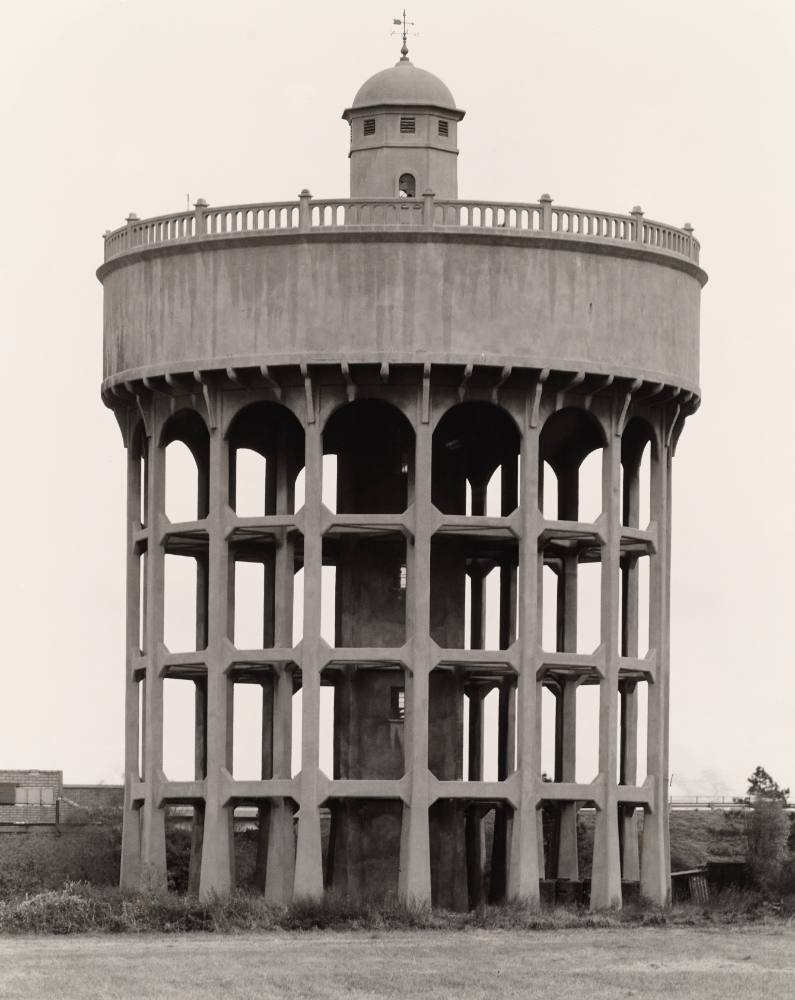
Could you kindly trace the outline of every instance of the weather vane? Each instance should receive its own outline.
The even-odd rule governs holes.
[[[402,34],[401,61],[408,61],[407,37],[410,35],[417,37],[419,33],[407,31],[407,28],[414,28],[414,22],[407,20],[405,8],[402,13],[402,18],[393,18],[393,25],[402,27],[402,30],[398,32],[391,32],[391,35]]]

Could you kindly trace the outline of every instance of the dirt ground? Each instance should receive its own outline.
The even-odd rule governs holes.
[[[770,928],[716,929],[660,928],[540,932],[492,931],[327,932],[123,937],[9,938],[0,939],[0,998],[59,998],[63,1000],[114,1000],[189,997],[193,1000],[256,998],[352,998],[397,997],[460,1000],[499,997],[525,997],[561,1000],[582,996],[595,1000],[629,997],[695,1000],[767,1000],[771,997],[795,997],[795,925]]]

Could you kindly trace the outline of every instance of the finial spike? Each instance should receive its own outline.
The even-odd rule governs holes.
[[[408,27],[414,27],[414,22],[408,21],[405,8],[400,18],[393,18],[393,25],[399,26],[402,30],[397,32],[392,33],[402,35],[401,57],[400,61],[408,61],[408,53],[407,38],[409,34],[415,34],[417,33],[407,31]]]

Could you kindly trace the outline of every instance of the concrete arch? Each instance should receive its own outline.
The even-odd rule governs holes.
[[[473,512],[485,513],[485,492],[491,477],[502,466],[503,474],[513,485],[503,484],[502,494],[504,498],[514,493],[521,445],[521,432],[512,414],[499,404],[482,400],[469,400],[454,405],[442,414],[433,431],[432,462],[432,503],[445,514],[464,514],[466,510],[466,483],[471,485],[473,500]]]
[[[414,472],[415,431],[407,416],[393,402],[375,397],[355,400],[337,407],[326,422],[323,432],[323,455],[337,454],[337,513],[402,513],[409,504]]]
[[[149,440],[143,420],[139,420],[133,427],[129,437],[128,453],[128,494],[131,503],[137,511],[137,521],[142,525],[147,524],[149,459]]]
[[[545,466],[549,466],[556,478],[557,488],[556,506],[557,510],[553,516],[561,520],[582,520],[581,485],[583,462],[596,451],[602,452],[608,441],[607,432],[601,421],[591,411],[578,407],[564,407],[548,416],[541,428],[539,442],[539,503],[543,510]],[[591,483],[591,492],[598,487]],[[545,510],[545,515],[550,517],[550,512]]]
[[[210,449],[210,438],[208,426],[203,417],[196,409],[186,407],[177,411],[164,422],[159,436],[159,446],[166,451],[166,490],[169,490],[168,448],[178,442],[186,447],[192,456],[197,469],[196,498],[196,519],[204,519],[209,511]]]
[[[247,388],[245,392],[227,392],[224,396],[222,412],[222,418],[219,422],[224,438],[228,438],[230,430],[235,423],[239,415],[250,407],[260,404],[268,404],[280,407],[294,417],[297,423],[303,427],[305,420],[305,407],[302,400],[297,406],[296,401],[288,392],[278,399],[274,398],[274,393],[267,389],[255,390]]]
[[[178,410],[164,421],[159,437],[159,445],[164,448],[176,441],[184,443],[191,451],[198,462],[209,456],[209,428],[204,418],[197,410],[190,407],[185,407]]]
[[[660,452],[658,431],[650,421],[643,417],[635,415],[626,423],[621,440],[621,478],[622,492],[621,513],[622,524],[634,527],[644,527],[650,516],[653,469],[658,462]],[[647,447],[649,449],[648,462],[645,461]]]
[[[651,454],[654,461],[659,457],[660,441],[659,429],[646,417],[634,414],[626,423],[622,433],[621,454],[621,464],[627,466],[640,459],[646,444],[651,444]]]
[[[230,505],[238,511],[240,477],[239,452],[245,450],[256,453],[264,460],[259,487],[264,493],[257,502],[262,508],[255,513],[266,515],[292,512],[296,479],[305,463],[305,435],[303,426],[292,410],[277,402],[266,400],[258,400],[239,408],[227,426],[226,437],[229,453],[228,469],[229,473],[228,496]]]
[[[331,400],[326,393],[320,405],[318,418],[323,434],[338,413],[353,404],[369,402],[384,403],[400,413],[412,429],[412,433],[416,433],[417,391],[415,386],[397,386],[385,383],[381,385],[368,384],[358,385],[355,399],[346,398],[342,386],[338,386],[339,395]]]
[[[593,450],[604,447],[607,442],[607,431],[597,416],[590,411],[580,407],[567,406],[552,413],[545,419],[540,429],[539,445],[541,458],[553,466],[565,456],[579,456],[579,463]]]

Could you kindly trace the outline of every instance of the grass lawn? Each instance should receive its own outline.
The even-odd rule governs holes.
[[[396,997],[471,1000],[475,998],[538,997],[547,1000],[642,998],[685,998],[689,1000],[767,1000],[772,997],[795,997],[795,925],[735,929],[635,928],[522,931],[283,932],[230,935],[11,937],[0,939],[0,999],[57,997],[61,1000],[182,997],[197,1000],[253,998],[349,998]]]

